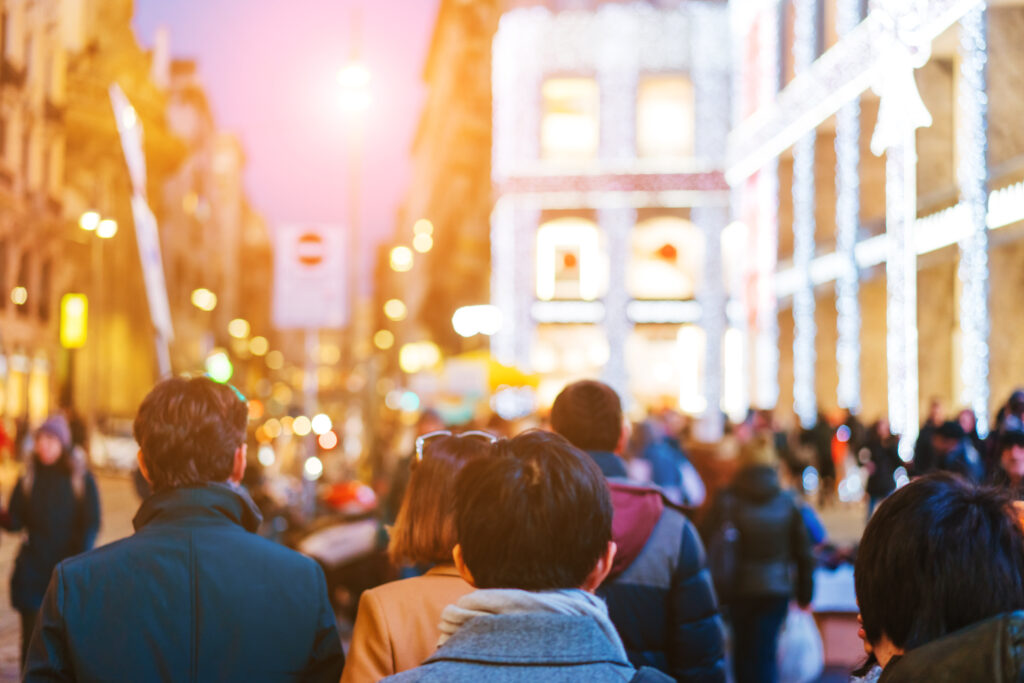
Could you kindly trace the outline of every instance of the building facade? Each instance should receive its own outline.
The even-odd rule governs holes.
[[[491,218],[491,299],[503,314],[503,328],[492,340],[492,351],[499,361],[540,374],[539,403],[548,405],[565,382],[584,377],[602,377],[639,406],[672,405],[704,417],[704,438],[715,438],[722,428],[721,406],[746,404],[725,375],[724,356],[741,354],[729,315],[722,242],[728,236],[729,192],[722,171],[730,114],[729,24],[726,4],[716,2],[575,3],[570,10],[532,2],[505,10],[493,40],[493,181],[496,199]]]
[[[738,124],[731,134],[727,167],[737,225],[751,245],[742,283],[753,403],[793,415],[804,427],[814,424],[821,410],[841,408],[862,412],[869,419],[887,416],[895,433],[902,434],[901,453],[909,458],[923,406],[933,398],[974,411],[983,434],[995,410],[1024,378],[1024,367],[1012,347],[1022,331],[1015,304],[1024,255],[1019,238],[1024,212],[1024,139],[1016,122],[1024,112],[1023,5],[950,0],[919,3],[883,0],[866,4],[856,0],[741,0],[732,3]]]

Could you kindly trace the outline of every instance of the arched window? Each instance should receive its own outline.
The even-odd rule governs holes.
[[[704,251],[704,236],[690,221],[674,216],[662,216],[649,219],[637,224],[631,234],[631,251],[627,274],[627,288],[631,296],[636,299],[684,300],[693,298],[701,276]]]
[[[536,250],[537,297],[542,300],[565,299],[593,300],[602,296],[607,288],[607,259],[605,255],[600,232],[594,223],[586,219],[569,217],[556,219],[542,225],[537,233]]]

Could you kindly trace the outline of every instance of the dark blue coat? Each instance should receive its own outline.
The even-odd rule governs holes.
[[[44,466],[35,462],[31,492],[26,496],[24,479],[19,479],[13,492],[4,525],[10,531],[26,531],[26,536],[15,562],[10,591],[12,605],[16,610],[34,611],[39,609],[53,570],[60,561],[90,549],[94,544],[100,526],[100,506],[95,480],[89,472],[84,473],[81,483],[81,495],[75,495],[71,472],[61,465]]]
[[[631,663],[636,667],[649,666],[664,672],[681,682],[719,683],[725,681],[724,630],[701,539],[693,525],[677,508],[659,503],[657,516],[651,520],[636,519],[636,525],[616,523],[612,526],[631,535],[641,534],[639,552],[620,573],[614,573],[598,589],[597,594],[606,600],[610,618],[622,639]],[[618,457],[611,453],[591,452],[591,456],[607,476],[614,481],[625,474],[625,469]],[[612,498],[617,518],[629,512],[618,506],[620,498],[613,492]],[[628,544],[621,539],[615,539],[620,546],[620,555]],[[656,489],[646,489],[661,502],[662,498]]]
[[[53,574],[31,645],[25,672],[25,681],[336,681],[340,678],[344,657],[322,570],[314,561],[254,534],[261,518],[247,494],[224,483],[158,492],[144,502],[134,520],[135,535],[61,563]]]

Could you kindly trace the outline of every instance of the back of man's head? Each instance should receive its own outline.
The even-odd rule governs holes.
[[[620,398],[611,387],[599,381],[584,380],[567,385],[556,398],[552,407],[550,419],[552,428],[578,448],[589,451],[602,451],[613,452],[618,448],[623,428],[623,416]]]
[[[143,401],[134,422],[134,434],[141,451],[146,472],[155,491],[227,481],[233,473],[236,451],[244,443],[248,412],[247,405],[232,388],[203,377],[189,379],[173,378],[160,382]]]
[[[612,508],[607,484],[601,472],[591,459],[557,434],[530,430],[514,438],[495,443],[493,456],[475,459],[466,465],[457,477],[455,494],[456,530],[463,560],[477,588],[514,588],[532,591],[580,588],[605,554],[611,539]]]

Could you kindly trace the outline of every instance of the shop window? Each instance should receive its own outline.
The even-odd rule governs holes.
[[[546,80],[542,87],[543,111],[541,129],[541,154],[543,159],[562,162],[584,162],[597,158],[599,142],[599,100],[597,82],[592,78],[554,78]]]
[[[694,133],[695,129],[693,84],[687,77],[679,75],[659,75],[642,78],[638,86],[637,113],[637,153],[640,158],[669,159],[685,158],[694,155]]]
[[[684,300],[694,298],[701,275],[704,252],[704,238],[700,231],[687,220],[672,216],[663,216],[646,220],[636,225],[631,234],[631,251],[627,271],[627,290],[634,299],[668,300]]]
[[[593,300],[603,295],[607,287],[607,258],[604,252],[599,231],[593,222],[580,218],[560,218],[544,224],[538,231],[537,238],[536,271],[537,277],[536,286],[538,298],[543,300],[562,299],[574,299]]]
[[[539,324],[536,329],[531,350],[530,362],[532,370],[541,376],[538,392],[538,405],[549,407],[563,387],[574,380],[599,377],[610,358],[610,349],[605,330],[600,326],[592,324]]]

